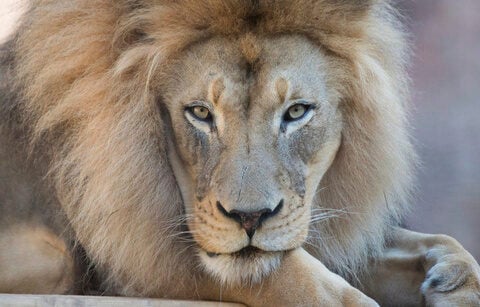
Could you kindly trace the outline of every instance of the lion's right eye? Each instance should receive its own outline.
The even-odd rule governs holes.
[[[195,119],[202,121],[208,122],[212,121],[212,115],[210,111],[207,107],[198,105],[196,105],[194,106],[188,107],[187,110]]]
[[[205,107],[201,106],[197,106],[192,108],[192,113],[198,118],[204,120],[208,119],[211,116],[209,110]]]

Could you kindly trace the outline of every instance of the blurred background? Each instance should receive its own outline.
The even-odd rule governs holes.
[[[480,261],[480,1],[476,0],[404,0],[396,3],[407,20],[407,25],[411,33],[414,55],[410,70],[412,81],[412,122],[414,129],[413,134],[418,152],[423,163],[418,175],[418,186],[414,205],[406,221],[408,227],[422,232],[450,234],[460,242]]]
[[[419,171],[416,197],[405,224],[410,228],[421,232],[449,234],[459,241],[480,261],[480,0],[397,0],[396,4],[406,19],[407,26],[410,31],[414,54],[410,70],[412,81],[412,124],[414,128],[413,134],[418,152],[422,160],[422,167]],[[0,42],[11,30],[13,24],[21,10],[22,2],[18,0],[0,0]]]

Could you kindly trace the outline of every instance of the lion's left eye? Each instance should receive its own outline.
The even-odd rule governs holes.
[[[310,108],[310,105],[300,103],[291,106],[284,115],[284,116],[283,120],[287,122],[295,121],[300,119],[305,116],[308,112]]]

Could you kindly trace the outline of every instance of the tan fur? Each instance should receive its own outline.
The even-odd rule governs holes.
[[[351,280],[362,275],[370,257],[380,254],[393,225],[397,224],[405,211],[411,185],[415,157],[409,140],[406,107],[408,88],[404,67],[407,56],[403,32],[387,1],[340,1],[330,0],[304,1],[166,0],[122,1],[104,0],[70,1],[34,0],[15,38],[10,69],[13,83],[9,83],[22,97],[14,108],[21,121],[12,125],[28,134],[29,144],[22,148],[46,170],[48,184],[75,235],[67,238],[82,245],[100,273],[104,287],[117,294],[180,297],[206,297],[187,284],[204,273],[198,266],[195,244],[221,252],[241,244],[234,239],[227,248],[224,241],[206,239],[199,235],[190,218],[194,216],[213,220],[202,227],[230,227],[213,206],[188,204],[183,201],[192,192],[187,173],[179,170],[182,163],[170,148],[180,145],[173,141],[159,99],[171,100],[193,89],[179,87],[183,80],[198,80],[186,67],[181,75],[176,69],[188,61],[213,64],[223,61],[213,55],[194,61],[197,50],[226,50],[225,65],[230,65],[231,55],[237,49],[253,71],[264,71],[265,66],[275,68],[275,52],[284,52],[277,38],[290,45],[286,57],[304,59],[295,53],[297,48],[322,61],[328,71],[322,81],[332,102],[332,127],[341,128],[341,138],[331,137],[322,155],[308,165],[328,172],[321,178],[314,178],[317,174],[311,170],[309,177],[314,189],[309,206],[333,213],[334,217],[319,223],[312,223],[307,238],[310,207],[298,211],[299,220],[291,228],[300,232],[286,249],[297,248],[307,239],[305,247],[330,269]],[[233,81],[223,78],[212,81],[209,91],[213,101],[242,96],[243,87],[232,87]],[[278,267],[283,254],[275,253],[265,264],[265,275]],[[295,95],[294,89],[283,79],[276,87],[280,97]],[[241,230],[228,228],[232,238],[244,236]],[[181,117],[167,104],[173,122]],[[267,85],[266,74],[259,73],[259,85]],[[271,56],[265,64],[258,59],[269,52]],[[227,123],[218,122],[219,134]],[[178,82],[166,82],[178,74]],[[336,283],[343,290],[343,281]],[[293,216],[294,210],[283,215]]]
[[[381,306],[418,306],[422,305],[431,306],[480,306],[480,267],[473,257],[453,238],[443,235],[434,235],[417,233],[403,229],[397,228],[392,231],[392,240],[387,246],[384,253],[373,262],[369,274],[371,275],[364,281],[363,290],[374,297]]]
[[[74,267],[73,260],[63,241],[58,239],[51,231],[40,226],[28,225],[18,225],[8,231],[4,231],[0,236],[0,289],[5,293],[28,293],[39,294],[62,293],[70,291],[73,284],[74,272]]]
[[[311,243],[318,247],[312,251],[331,268],[339,272],[356,272],[370,253],[381,247],[389,219],[397,220],[401,215],[410,181],[413,156],[407,135],[404,106],[407,87],[403,69],[405,54],[403,37],[387,4],[327,1],[279,1],[248,5],[241,1],[144,1],[143,7],[131,14],[128,2],[96,1],[35,1],[25,17],[26,23],[17,35],[16,50],[16,81],[22,85],[24,98],[23,115],[31,128],[34,142],[51,144],[53,151],[50,170],[56,193],[80,241],[100,268],[105,266],[112,283],[118,282],[125,294],[154,294],[179,273],[176,268],[186,248],[177,246],[174,223],[180,219],[182,210],[181,202],[174,178],[166,161],[161,120],[157,113],[154,94],[148,86],[152,79],[161,77],[161,68],[175,53],[192,44],[217,35],[239,35],[253,31],[262,35],[289,33],[304,34],[335,57],[333,76],[327,80],[327,85],[337,89],[344,118],[343,141],[339,152],[320,186],[329,187],[317,195],[319,202],[330,208],[344,210],[346,215],[322,224],[317,224],[325,239],[312,235]],[[253,15],[260,16],[253,29],[247,18]],[[170,257],[159,257],[159,251],[172,253]],[[138,31],[146,34],[136,40]],[[339,79],[344,81],[339,89]]]

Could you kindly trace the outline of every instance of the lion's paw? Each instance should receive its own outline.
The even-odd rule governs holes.
[[[433,249],[427,253],[426,258],[427,262],[434,260],[435,264],[430,268],[422,285],[421,290],[425,298],[426,306],[480,306],[480,268],[474,259],[470,259],[470,255],[461,253],[446,254],[445,250],[439,249]]]
[[[372,299],[367,296],[358,290],[353,288],[351,288],[344,291],[343,295],[342,306],[347,307],[379,307],[378,303],[377,303]]]

